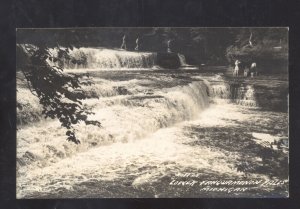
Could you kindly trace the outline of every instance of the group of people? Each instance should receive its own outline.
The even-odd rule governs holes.
[[[238,77],[241,72],[239,72],[243,70],[243,73],[244,77],[248,77],[249,76],[253,77],[258,75],[258,72],[256,63],[254,61],[250,66],[249,68],[249,65],[245,65],[243,69],[241,66],[241,61],[237,60],[235,62],[235,66],[233,71],[233,75],[234,77]]]
[[[120,47],[120,49],[127,50],[127,47],[126,42],[127,38],[125,34],[122,38],[122,43]],[[171,49],[170,47],[172,41],[174,41],[170,39],[170,40],[167,41],[167,52],[170,53],[171,53]],[[134,50],[137,51],[139,51],[139,46],[140,40],[139,42],[139,37],[137,37],[136,42],[136,46]]]
[[[126,50],[127,50],[126,41],[126,35],[124,35],[122,39],[122,43],[120,48]],[[135,50],[138,51],[139,49],[139,36],[136,40],[136,45]]]

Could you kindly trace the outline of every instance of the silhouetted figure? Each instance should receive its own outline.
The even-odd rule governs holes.
[[[139,36],[136,40],[136,45],[135,50],[138,51],[139,49]]]
[[[122,44],[120,48],[126,50],[127,50],[126,43],[126,35],[124,35],[122,39]]]
[[[242,63],[238,60],[236,60],[235,63],[235,67],[233,72],[233,76],[236,77],[238,76],[239,72],[239,64]]]

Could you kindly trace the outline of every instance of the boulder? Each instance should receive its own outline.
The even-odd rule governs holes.
[[[169,69],[178,69],[180,66],[180,61],[178,56],[177,53],[157,53],[157,65],[159,65],[161,67]]]

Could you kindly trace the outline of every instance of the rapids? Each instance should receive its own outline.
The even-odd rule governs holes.
[[[244,84],[237,86],[230,85],[224,76],[196,71],[185,72],[156,70],[152,68],[155,64],[155,53],[139,53],[101,49],[93,49],[81,48],[70,53],[74,56],[80,51],[87,55],[87,66],[82,68],[67,63],[65,72],[79,73],[88,72],[96,84],[84,88],[86,95],[99,96],[99,99],[90,98],[82,102],[91,107],[96,114],[89,117],[101,122],[102,128],[78,124],[76,128],[81,144],[77,145],[66,141],[65,131],[56,120],[47,120],[43,119],[38,101],[27,88],[18,84],[17,98],[22,108],[17,109],[18,120],[17,143],[17,198],[88,197],[201,197],[210,195],[195,188],[189,189],[169,186],[170,181],[178,174],[187,172],[200,173],[202,179],[242,178],[246,176],[253,178],[270,179],[270,173],[282,179],[287,179],[286,175],[273,171],[263,172],[259,170],[264,162],[261,152],[265,148],[259,144],[253,136],[265,137],[262,133],[266,133],[270,142],[287,136],[287,115],[280,112],[270,112],[261,110],[256,100],[255,89],[252,85]],[[254,192],[249,192],[241,195],[257,195],[258,191],[265,195],[286,195],[285,191],[273,194],[271,188],[255,188]],[[249,169],[241,168],[244,161],[251,165]],[[216,196],[232,196],[237,195],[220,193]],[[267,165],[269,170],[272,166],[279,171],[275,165]],[[275,123],[279,128],[274,128]],[[285,155],[280,152],[280,157]],[[112,69],[106,71],[100,69]]]
[[[100,48],[75,48],[72,50],[70,50],[69,54],[71,58],[67,60],[63,58],[63,65],[65,69],[76,69],[80,68],[99,69],[116,68],[120,69],[135,68],[151,68],[155,65],[156,61],[156,53],[144,52],[139,53],[120,50],[116,50]],[[74,63],[72,62],[72,58],[79,60],[83,60],[82,64]],[[51,49],[51,52],[54,56],[57,55],[57,49]]]

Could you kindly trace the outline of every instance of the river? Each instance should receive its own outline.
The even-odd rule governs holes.
[[[86,94],[99,97],[99,99],[92,98],[82,101],[96,113],[89,118],[101,121],[102,128],[77,124],[77,135],[82,142],[78,145],[66,141],[65,129],[61,127],[57,120],[43,119],[38,101],[22,83],[18,83],[17,100],[26,107],[18,111],[17,150],[17,198],[77,198],[128,197],[286,197],[288,193],[288,113],[277,108],[287,102],[287,94],[280,98],[283,89],[287,88],[287,80],[276,76],[262,76],[254,80],[249,78],[234,80],[228,76],[224,70],[165,70],[155,65],[156,54],[150,53],[142,53],[100,49],[81,49],[87,56],[88,66],[77,66],[67,63],[65,73],[89,73],[94,82],[92,86],[84,87]],[[249,180],[261,179],[262,184],[249,186],[245,191],[236,190],[232,191],[210,190],[198,184],[208,180]],[[281,105],[269,106],[263,99],[268,95],[275,95],[272,101]],[[270,90],[264,86],[269,79],[275,87]],[[270,185],[265,182],[280,182]],[[190,181],[196,181],[191,186]]]

